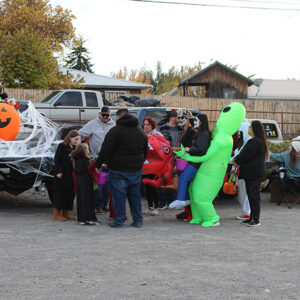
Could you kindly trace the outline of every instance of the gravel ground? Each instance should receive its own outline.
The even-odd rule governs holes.
[[[102,222],[100,226],[79,226],[76,221],[58,222],[51,219],[52,208],[48,199],[28,192],[17,197],[13,197],[4,193],[0,194],[0,275],[0,299],[235,299],[300,299],[300,260],[299,213],[300,205],[292,209],[269,202],[270,194],[262,194],[262,226],[255,228],[248,228],[234,218],[241,213],[237,199],[221,199],[216,204],[216,208],[221,217],[221,227],[203,228],[197,225],[191,225],[174,219],[177,211],[167,210],[161,211],[159,216],[145,216],[143,229],[129,227],[130,217],[125,228],[119,229],[107,227],[108,213],[98,217]]]

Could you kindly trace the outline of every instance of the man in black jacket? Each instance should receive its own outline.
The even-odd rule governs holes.
[[[112,227],[124,227],[126,215],[126,198],[127,196],[133,220],[132,226],[137,227],[141,227],[143,223],[141,208],[141,170],[147,154],[148,144],[148,140],[146,135],[142,129],[138,125],[138,119],[129,114],[127,109],[120,109],[117,113],[117,119],[116,126],[111,129],[106,135],[96,163],[97,168],[108,166],[109,170],[109,187],[112,197],[115,215],[114,220],[108,224]]]

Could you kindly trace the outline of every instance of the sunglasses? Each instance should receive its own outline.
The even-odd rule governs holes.
[[[108,118],[109,116],[109,114],[101,114],[103,118]]]
[[[178,117],[178,119],[185,119],[185,117]]]

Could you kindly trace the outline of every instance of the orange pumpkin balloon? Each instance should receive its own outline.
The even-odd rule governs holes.
[[[0,103],[0,138],[7,141],[11,141],[15,139],[16,135],[17,136],[20,129],[21,123],[21,119],[19,114],[14,107],[8,104],[4,103]]]

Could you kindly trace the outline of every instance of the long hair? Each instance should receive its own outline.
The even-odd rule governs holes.
[[[71,138],[75,138],[74,137],[80,136],[80,135],[79,131],[75,130],[70,130],[67,135],[66,135],[64,139],[63,144],[68,145],[70,144]]]
[[[292,167],[295,167],[297,158],[297,151],[295,150],[293,146],[292,145],[292,150],[290,152],[290,163]]]
[[[70,155],[72,162],[74,171],[75,169],[75,158],[77,155],[81,155],[81,156],[89,158],[86,155],[86,150],[88,149],[88,145],[85,143],[81,143],[76,146],[75,150],[72,151],[71,156]]]
[[[257,120],[253,120],[251,124],[252,129],[254,136],[259,138],[264,142],[265,148],[265,157],[268,158],[269,156],[269,148],[267,139],[265,131],[263,126],[261,122]]]
[[[203,132],[207,132],[209,136],[210,140],[212,138],[212,134],[209,128],[209,126],[208,119],[206,114],[198,114],[197,117],[199,119],[201,123],[198,129],[197,133],[195,137],[196,138],[199,133]]]

